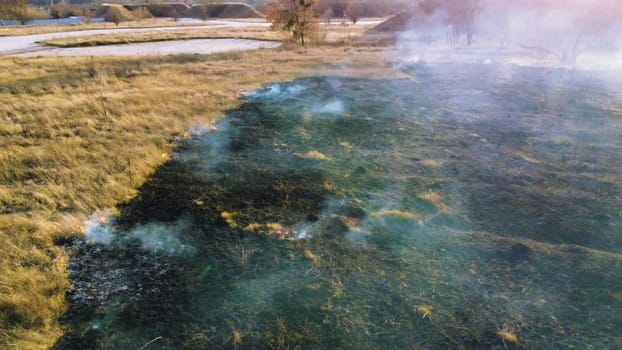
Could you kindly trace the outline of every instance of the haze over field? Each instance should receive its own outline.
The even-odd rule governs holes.
[[[587,0],[555,1],[536,0],[518,1],[481,0],[451,1],[446,2],[430,0],[424,1],[408,10],[409,16],[408,24],[400,37],[401,43],[412,48],[414,40],[418,42],[417,51],[425,53],[432,47],[442,44],[471,46],[475,48],[489,50],[484,52],[470,52],[472,59],[483,63],[488,60],[495,61],[494,55],[506,56],[520,52],[524,59],[547,61],[549,65],[554,64],[574,67],[608,69],[613,68],[622,68],[622,59],[620,53],[622,46],[622,40],[619,34],[622,30],[622,3],[614,0],[599,1]],[[435,56],[441,55],[432,51],[428,55]],[[526,63],[515,58],[514,63]]]

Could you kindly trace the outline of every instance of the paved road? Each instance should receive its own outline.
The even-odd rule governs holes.
[[[0,37],[0,55],[8,55],[25,54],[32,55],[32,53],[44,54],[48,55],[47,51],[52,51],[57,55],[61,55],[61,50],[40,45],[38,42],[55,38],[82,36],[101,34],[106,34],[132,32],[158,31],[177,30],[194,30],[202,28],[209,29],[214,28],[260,26],[268,26],[271,24],[264,22],[250,22],[238,21],[213,20],[205,22],[211,26],[187,26],[167,27],[145,28],[131,28],[87,30],[53,33],[22,36],[14,36]],[[100,54],[112,54],[110,47]],[[127,44],[123,47],[129,47],[139,44]],[[88,50],[93,48],[84,48]],[[77,56],[77,53],[72,54]]]
[[[180,40],[127,44],[111,45],[88,47],[64,48],[47,48],[43,50],[26,52],[18,55],[20,56],[121,56],[154,55],[185,54],[209,54],[222,52],[250,50],[278,47],[281,43],[277,42],[242,39],[194,39],[192,40]]]

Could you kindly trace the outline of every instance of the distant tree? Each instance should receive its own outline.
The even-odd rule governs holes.
[[[358,3],[350,2],[349,2],[344,10],[344,17],[350,19],[355,25],[361,16],[362,12],[362,5]]]
[[[203,21],[207,21],[208,17],[209,19],[209,14],[208,5],[204,4],[198,6],[200,6],[200,17]]]
[[[421,13],[427,16],[432,15],[441,5],[439,1],[437,0],[423,0],[418,4],[417,8]]]
[[[3,0],[0,3],[0,25],[4,25],[3,20],[8,20],[10,17],[8,13],[8,11],[5,5]]]
[[[448,30],[445,26],[447,25],[447,12],[445,8],[441,8],[441,4],[439,0],[424,0],[420,2],[409,11],[407,11],[404,19],[406,28],[410,30],[408,34],[412,36],[422,43],[430,45],[438,38],[438,33]]]
[[[0,0],[0,18],[16,20],[20,21],[21,24],[25,24],[29,19],[27,4],[27,0]]]
[[[273,29],[279,29],[291,32],[295,40],[300,40],[302,46],[306,45],[304,39],[319,33],[318,17],[315,12],[319,0],[271,0],[266,6],[266,17],[272,23]]]
[[[267,0],[255,0],[251,6],[252,6],[259,11],[263,13],[264,13]]]
[[[178,22],[180,16],[176,9],[175,8],[171,8],[169,12],[169,17],[171,17],[172,18],[174,22]]]
[[[87,24],[91,23],[91,21],[93,17],[93,13],[91,10],[89,5],[87,4],[85,4],[80,7],[80,13],[83,19],[83,22]]]
[[[66,18],[72,15],[72,11],[69,6],[65,3],[57,3],[59,4],[50,7],[50,15],[54,18]]]
[[[575,66],[580,55],[590,52],[593,53],[601,53],[606,52],[619,54],[621,49],[622,43],[619,38],[619,34],[622,30],[622,24],[620,21],[622,14],[622,8],[618,0],[602,0],[592,3],[585,3],[579,10],[574,18],[570,18],[563,31],[558,29],[559,34],[550,46],[554,49],[557,49],[560,62],[571,67]]]
[[[323,12],[322,13],[322,18],[324,21],[326,26],[330,25],[331,20],[334,16],[332,9],[328,8]]]
[[[445,3],[447,15],[447,24],[449,25],[450,33],[449,41],[453,44],[457,44],[462,33],[466,36],[467,45],[471,46],[476,27],[476,22],[482,10],[481,0],[452,0]]]
[[[118,26],[122,20],[120,13],[114,12],[109,17],[108,21],[115,23],[116,26]]]
[[[527,4],[520,2],[521,7],[516,6],[505,16],[519,18],[537,18],[541,20],[532,22],[530,27],[522,29],[507,28],[509,39],[515,42],[519,40],[521,45],[541,54],[548,54],[556,57],[560,63],[569,68],[574,68],[579,61],[582,55],[589,54],[613,54],[613,57],[619,56],[622,51],[622,42],[619,37],[622,32],[622,7],[619,0],[600,0],[591,2],[587,1],[578,1],[561,4],[556,2],[542,1],[535,6],[531,3]],[[592,64],[598,64],[595,60]]]
[[[330,4],[330,9],[331,9],[334,16],[339,17],[344,17],[345,15],[345,11],[348,4],[343,0],[337,0]]]

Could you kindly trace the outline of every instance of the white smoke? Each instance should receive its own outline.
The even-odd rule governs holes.
[[[130,239],[135,239],[139,241],[142,249],[153,253],[174,256],[182,256],[193,255],[197,250],[189,244],[184,242],[185,233],[190,232],[191,228],[188,222],[183,219],[171,224],[159,223],[151,223],[144,225],[135,227],[127,233],[118,232],[112,225],[113,218],[110,211],[94,213],[83,225],[83,231],[86,243],[96,245],[96,244],[107,245],[123,245],[128,243]]]
[[[457,0],[445,2],[430,13],[424,14],[422,8],[414,7],[410,27],[398,36],[397,46],[401,49],[401,65],[440,63],[493,63],[543,67],[559,67],[596,70],[622,69],[620,54],[622,39],[619,34],[622,30],[622,2],[615,0],[604,0],[600,1],[584,0],[555,1],[551,0],[468,0],[478,6],[468,31],[473,35],[470,44],[467,39],[467,30],[462,28],[457,35],[449,19],[452,6],[461,6]]]
[[[345,111],[345,106],[342,100],[335,99],[334,100],[330,100],[322,104],[315,106],[312,110],[313,113],[324,114],[343,114]]]
[[[285,86],[281,84],[277,83],[271,85],[264,89],[255,90],[247,95],[247,97],[252,98],[293,98],[298,96],[310,87],[304,85],[298,84],[293,85],[289,84]]]
[[[92,244],[102,244],[107,245],[112,243],[115,237],[115,235],[110,225],[111,212],[107,211],[97,212],[91,215],[87,221],[83,223],[83,232],[87,243]]]
[[[187,244],[183,243],[181,238],[184,232],[190,228],[185,221],[181,220],[173,224],[151,223],[135,228],[130,232],[130,236],[140,241],[143,249],[154,253],[175,256],[185,256],[194,254],[197,249]]]

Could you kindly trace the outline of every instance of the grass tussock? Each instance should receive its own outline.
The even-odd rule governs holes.
[[[296,156],[302,159],[313,160],[323,161],[327,161],[331,159],[330,158],[322,153],[318,151],[313,150],[305,153],[297,153]]]
[[[264,224],[256,223],[252,223],[243,228],[245,231],[254,233],[279,240],[282,240],[288,237],[292,232],[281,224],[273,222]]]
[[[355,55],[340,48],[319,47],[296,51],[280,49],[218,54],[208,56],[192,55],[134,58],[86,58],[74,57],[22,58],[0,57],[0,132],[0,311],[0,349],[42,349],[51,347],[63,332],[56,319],[65,311],[64,294],[70,287],[66,273],[67,253],[56,244],[81,233],[81,223],[93,212],[110,207],[135,195],[136,190],[173,150],[175,140],[183,137],[191,126],[201,122],[207,125],[241,103],[239,96],[267,82],[287,80],[309,74],[343,75],[342,64],[348,64],[364,78],[385,77],[391,71],[380,63],[373,49],[358,48]],[[269,231],[284,232],[273,225],[264,228]]]
[[[441,195],[441,194],[432,190],[417,194],[417,198],[429,203],[435,207],[438,211],[442,213],[447,214],[451,213],[451,209],[446,205]]]
[[[321,261],[319,257],[318,256],[314,254],[312,250],[308,248],[305,248],[303,252],[304,257],[311,261],[313,265],[318,266],[316,265],[320,265]]]
[[[384,210],[376,212],[373,215],[377,217],[391,217],[404,219],[409,220],[420,220],[423,218],[418,213],[401,211],[402,210],[392,210],[386,209],[388,210]]]
[[[441,165],[438,161],[431,159],[425,159],[420,161],[420,164],[425,167],[433,169],[439,168]]]
[[[517,151],[513,153],[521,159],[529,163],[536,164],[540,164],[543,162],[539,160],[526,153]]]

